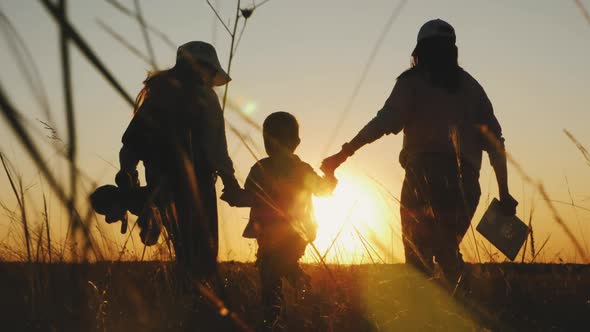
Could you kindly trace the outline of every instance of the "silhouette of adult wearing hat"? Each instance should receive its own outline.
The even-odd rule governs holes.
[[[140,160],[144,164],[148,195],[146,207],[157,207],[147,212],[153,214],[149,219],[155,219],[164,226],[174,248],[176,260],[180,267],[193,276],[206,278],[211,277],[216,268],[218,249],[218,219],[215,183],[218,176],[223,180],[224,199],[230,203],[243,193],[234,175],[234,167],[228,154],[223,115],[214,87],[224,85],[232,79],[221,67],[214,46],[200,41],[193,41],[178,47],[175,67],[150,74],[144,82],[144,86],[138,96],[134,115],[122,138],[123,145],[120,154],[120,171],[116,177],[117,186],[125,190],[132,190],[139,186],[137,167]]]
[[[406,262],[431,275],[436,260],[448,282],[455,285],[463,270],[464,261],[459,250],[459,244],[466,233],[480,198],[479,176],[483,151],[487,152],[498,183],[501,206],[506,214],[514,214],[517,203],[509,193],[504,142],[500,125],[493,112],[492,106],[484,90],[476,80],[458,65],[458,52],[454,27],[442,20],[436,19],[425,23],[418,33],[417,44],[412,54],[412,66],[399,76],[389,97],[380,111],[351,141],[343,145],[341,151],[323,161],[321,169],[334,170],[357,150],[387,134],[404,132],[403,148],[398,159],[406,171],[401,196],[401,220]]]

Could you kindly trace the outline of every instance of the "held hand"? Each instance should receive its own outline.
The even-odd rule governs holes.
[[[138,174],[137,170],[128,172],[121,170],[116,174],[115,181],[115,182],[119,188],[126,191],[135,189],[139,187],[139,183]]]
[[[518,200],[517,202],[510,194],[506,194],[504,195],[500,195],[500,208],[506,216],[511,216],[516,214],[516,208],[518,204]]]
[[[224,189],[223,193],[220,198],[226,202],[233,207],[248,207],[252,206],[252,194],[242,188],[236,187],[237,188]]]
[[[348,156],[342,151],[338,152],[338,153],[331,156],[323,160],[321,165],[320,168],[324,173],[325,175],[332,176],[337,168],[345,161],[347,160]]]

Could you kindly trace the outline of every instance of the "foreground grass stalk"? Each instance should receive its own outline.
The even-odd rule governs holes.
[[[43,193],[43,207],[44,211],[43,213],[45,224],[46,235],[47,241],[47,247],[48,259],[49,263],[52,263],[52,255],[51,251],[52,249],[51,244],[50,227],[49,222],[49,218],[47,204],[45,193]]]
[[[536,181],[528,175],[517,161],[508,153],[504,152],[507,160],[516,170],[523,180],[533,185],[544,200],[554,221],[559,225],[571,242],[576,251],[585,263],[589,263],[590,259],[575,235],[560,215],[548,194],[542,182]],[[501,143],[485,128],[482,128],[482,133],[488,140],[492,144],[499,150],[502,151]]]
[[[42,82],[41,76],[39,68],[34,60],[32,53],[21,34],[19,33],[6,14],[0,8],[0,22],[4,23],[3,29],[6,40],[9,45],[8,49],[12,52],[14,57],[26,83],[31,91],[37,103],[43,112],[46,119],[49,123],[53,123],[52,114],[50,107],[48,94]]]
[[[175,51],[177,48],[177,43],[173,41],[164,33],[160,30],[153,26],[145,22],[147,30],[154,34],[170,48],[170,49]],[[138,13],[135,13],[131,10],[115,0],[104,0],[109,4],[123,14],[129,17],[136,19]]]
[[[25,242],[27,253],[27,259],[29,263],[32,262],[30,236],[27,217],[26,212],[24,198],[24,192],[21,179],[19,179],[19,186],[20,192],[17,188],[14,181],[13,176],[10,171],[7,163],[2,153],[0,153],[0,159],[10,184],[11,188],[16,199],[20,210],[21,216],[21,222],[23,226],[23,230]]]
[[[532,232],[532,223],[535,211],[535,207],[533,203],[531,203],[531,206],[529,214],[529,218],[528,222],[529,232],[531,232]],[[533,234],[529,233],[529,235],[525,240],[525,246],[523,250],[522,262],[524,262],[524,259],[526,255],[526,246],[529,241],[529,237],[531,242],[534,242],[534,238],[532,238]],[[530,202],[534,202],[534,195],[532,201]],[[530,244],[534,246],[534,243]]]
[[[69,225],[75,229],[79,226],[75,221],[75,211],[77,191],[77,177],[76,162],[77,148],[75,122],[75,114],[73,100],[73,93],[69,46],[69,37],[64,25],[60,25],[60,36],[59,40],[60,48],[64,100],[67,128],[68,145],[67,146],[67,154],[70,171],[70,195],[68,201]],[[67,21],[67,0],[60,0],[58,5],[60,14]]]
[[[103,77],[120,95],[132,108],[135,106],[135,100],[126,92],[122,86],[114,77],[101,60],[66,18],[61,15],[57,6],[53,4],[48,0],[39,0],[43,5],[44,7],[55,20],[60,27],[63,27],[71,41],[73,42],[80,51],[99,72]]]
[[[236,14],[232,32],[230,35],[231,35],[230,53],[229,58],[227,72],[228,75],[230,75],[232,62],[233,61],[234,53],[234,45],[236,37],[236,34],[238,23],[240,16],[240,5],[241,1],[239,0],[237,2]],[[223,112],[225,109],[227,98],[229,87],[229,81],[225,86],[222,107]]]
[[[134,2],[136,14],[136,17],[142,31],[142,33],[146,46],[147,51],[149,56],[150,64],[153,70],[157,70],[158,68],[155,57],[155,55],[151,41],[148,31],[147,26],[144,19],[139,1],[140,0],[135,0]]]
[[[121,35],[109,27],[106,23],[99,19],[95,20],[99,26],[108,34],[114,39],[125,47],[129,51],[138,58],[146,64],[150,66],[152,65],[151,61],[148,56],[144,54],[130,43]]]
[[[381,47],[385,40],[385,38],[407,2],[407,0],[401,0],[393,10],[385,25],[372,50],[360,76],[359,79],[355,85],[354,89],[338,119],[336,125],[330,135],[322,153],[323,156],[327,155],[344,123],[349,114],[362,86],[367,78],[370,69]]]

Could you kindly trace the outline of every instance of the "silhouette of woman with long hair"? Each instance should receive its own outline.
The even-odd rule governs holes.
[[[425,23],[418,33],[417,44],[412,54],[412,66],[399,76],[391,94],[380,111],[350,142],[343,145],[341,151],[323,161],[322,169],[331,170],[335,169],[364,145],[372,142],[387,134],[404,132],[403,148],[398,159],[406,172],[401,195],[401,223],[406,262],[427,274],[432,275],[435,259],[446,279],[452,286],[456,285],[465,265],[458,247],[468,229],[480,198],[479,174],[482,160],[482,151],[486,151],[496,175],[499,191],[501,207],[506,214],[514,214],[517,203],[510,194],[508,189],[506,158],[501,128],[493,112],[492,106],[484,90],[474,78],[458,65],[458,52],[454,27],[442,20],[436,19]]]
[[[224,187],[224,199],[231,203],[242,191],[234,175],[233,163],[228,154],[223,115],[217,96],[212,87],[227,84],[231,79],[221,67],[214,47],[206,42],[192,41],[179,47],[175,66],[169,69],[150,74],[144,82],[144,86],[138,96],[134,116],[122,138],[123,147],[120,152],[120,163],[121,169],[116,178],[119,187],[132,190],[139,186],[137,167],[140,160],[144,164],[148,196],[143,213],[149,214],[147,218],[139,217],[140,221],[153,220],[167,229],[168,239],[172,242],[179,267],[193,276],[206,278],[211,277],[216,268],[218,249],[218,227],[217,196],[215,188],[216,176],[221,177]],[[159,225],[139,225],[152,228]]]

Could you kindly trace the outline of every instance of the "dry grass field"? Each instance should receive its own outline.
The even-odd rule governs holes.
[[[312,278],[312,290],[304,293],[289,286],[285,286],[288,331],[385,331],[418,330],[473,331],[488,330],[541,331],[586,330],[590,324],[590,267],[586,265],[528,264],[470,264],[471,294],[452,298],[432,280],[425,280],[401,265],[331,265],[333,280],[321,266],[306,264],[305,269]],[[46,264],[4,263],[0,265],[0,280],[4,289],[0,302],[0,317],[4,331],[36,330],[49,331],[161,331],[209,331],[238,330],[230,315],[223,317],[212,303],[202,296],[190,296],[191,292],[181,292],[175,285],[170,264],[157,262],[104,262],[92,264]],[[227,308],[249,328],[255,331],[261,315],[257,274],[253,264],[227,262],[221,264]]]
[[[82,108],[75,108],[76,103],[82,103],[75,75],[80,68],[70,58],[72,53],[97,73],[97,80],[109,86],[126,104],[130,115],[135,104],[132,90],[127,90],[114,66],[110,67],[96,47],[101,40],[89,32],[68,13],[65,1],[39,0],[38,7],[46,19],[57,27],[53,42],[58,45],[59,56],[55,55],[57,81],[45,88],[41,76],[51,71],[37,66],[38,58],[48,56],[34,54],[28,46],[38,44],[39,40],[26,38],[14,23],[20,16],[13,17],[0,8],[0,27],[6,38],[8,54],[19,75],[0,81],[0,118],[19,151],[12,154],[0,150],[0,186],[9,198],[0,200],[0,212],[6,221],[6,235],[0,242],[0,331],[257,331],[262,318],[259,278],[254,263],[222,262],[219,267],[219,281],[214,285],[189,285],[178,282],[170,250],[163,241],[157,254],[128,256],[126,245],[117,248],[103,232],[103,219],[89,209],[86,198],[99,184],[94,182],[100,174],[87,174],[81,160],[87,147],[80,141]],[[285,284],[286,312],[284,325],[288,331],[590,331],[590,264],[565,264],[559,254],[552,259],[542,259],[549,238],[536,233],[537,207],[546,209],[544,218],[563,233],[574,259],[568,262],[590,262],[590,257],[578,211],[590,212],[586,196],[575,202],[566,178],[568,201],[554,201],[543,182],[532,176],[508,154],[512,173],[523,185],[523,217],[532,229],[517,264],[493,262],[500,257],[481,246],[481,258],[473,232],[464,241],[473,241],[479,263],[488,260],[492,263],[468,264],[466,281],[471,291],[451,294],[439,285],[437,279],[426,279],[403,264],[330,265],[304,264],[303,268],[311,276],[312,288],[304,291]],[[123,47],[154,70],[158,69],[152,47],[152,38],[175,52],[176,46],[154,23],[143,17],[140,2],[105,0],[109,10],[122,15],[120,19],[137,21],[145,43],[145,51],[138,50],[128,31],[115,32],[108,24],[98,23],[112,39],[112,45]],[[238,2],[226,26],[227,15],[220,16],[215,5],[207,0],[207,13],[229,41],[228,73],[248,20],[254,11],[270,0]],[[223,106],[239,125],[227,125],[238,147],[258,159],[254,152],[263,150],[250,138],[249,131],[261,135],[259,126],[228,91],[227,86],[218,93]],[[338,116],[327,150],[347,117],[386,36],[406,1],[400,1],[394,8],[371,52],[346,106]],[[16,78],[24,79],[39,110],[18,103],[20,94],[8,89]],[[590,153],[571,132],[563,131],[590,166]],[[356,230],[367,254],[383,247],[362,238]],[[398,199],[375,179],[373,184],[383,186],[382,199],[398,204]],[[574,209],[572,220],[562,218],[557,206]],[[46,91],[63,93],[63,105],[53,100]],[[574,1],[585,19],[590,24],[588,12],[581,1]],[[33,170],[36,177],[20,174],[25,167]],[[525,184],[538,198],[524,196]],[[53,116],[64,118],[58,127],[51,120]],[[87,106],[93,100],[84,100],[82,105]],[[51,160],[64,164],[57,168]],[[10,160],[17,154],[17,163]]]

